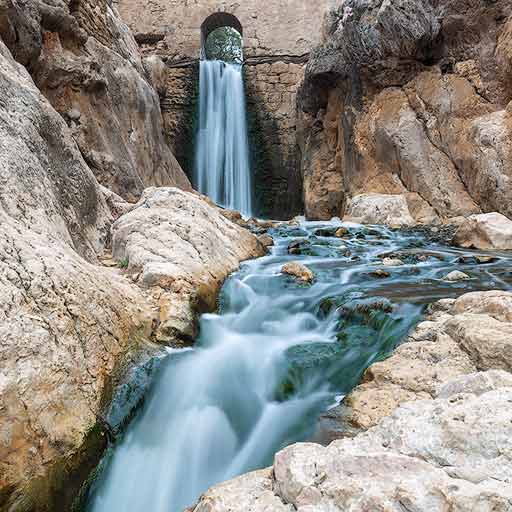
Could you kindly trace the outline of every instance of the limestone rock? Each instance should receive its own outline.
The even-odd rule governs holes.
[[[352,198],[348,206],[344,220],[354,222],[365,224],[384,224],[392,226],[410,226],[416,223],[410,214],[405,197],[401,195],[367,194],[362,194]]]
[[[419,223],[432,224],[452,218],[487,212],[497,212],[512,217],[511,131],[512,33],[510,17],[510,0],[431,2],[403,0],[395,2],[350,0],[332,7],[327,17],[324,43],[311,53],[298,101],[300,112],[298,125],[306,216],[327,218],[332,211],[345,213],[352,198],[364,194],[405,194],[412,217]],[[460,36],[471,33],[471,38]]]
[[[150,288],[162,307],[159,327],[156,336],[159,341],[167,341],[177,338],[190,339],[195,333],[195,329],[190,327],[197,313],[212,310],[215,306],[217,292],[226,277],[238,267],[241,261],[263,255],[266,251],[255,236],[227,219],[219,208],[210,206],[197,195],[174,188],[151,188],[146,190],[138,204],[112,226],[114,259],[127,261],[127,272],[134,275],[135,281],[144,288]]]
[[[307,283],[311,283],[314,279],[314,273],[304,265],[297,262],[292,262],[286,264],[282,267],[281,272],[297,278],[300,281]]]
[[[458,271],[455,270],[446,275],[443,279],[447,281],[449,281],[453,282],[466,280],[471,278],[466,274],[466,273]]]
[[[410,335],[406,343],[397,348],[391,357],[370,367],[366,372],[362,383],[346,397],[344,404],[347,408],[346,418],[355,429],[367,429],[374,426],[405,402],[435,396],[438,389],[452,378],[467,375],[479,370],[483,371],[497,369],[509,371],[512,367],[512,293],[503,291],[466,293],[456,300],[441,301],[433,306],[431,319],[420,323]]]
[[[112,216],[96,179],[85,163],[64,121],[38,91],[27,72],[13,60],[5,46],[0,42],[0,221],[0,510],[55,510],[67,508],[88,472],[97,462],[105,443],[99,418],[123,369],[136,359],[137,353],[149,345],[154,317],[151,303],[138,288],[119,276],[116,270],[99,267],[96,256],[104,249]]]
[[[489,214],[474,215],[470,217],[463,223],[459,227],[455,235],[454,243],[462,247],[481,249],[504,250],[512,250],[512,221],[503,215],[496,213],[487,213]]]
[[[404,263],[401,259],[395,258],[384,258],[382,262],[384,266],[402,266],[405,264]]]
[[[190,184],[164,139],[163,124],[158,95],[144,77],[144,71],[136,42],[127,27],[121,21],[114,7],[106,0],[81,0],[74,9],[65,2],[56,2],[54,7],[41,0],[29,0],[22,6],[11,0],[4,0],[11,6],[2,14],[4,22],[0,24],[0,37],[8,33],[24,33],[24,27],[30,27],[34,37],[24,39],[17,37],[7,39],[12,53],[24,64],[29,64],[34,81],[56,110],[65,118],[86,161],[101,183],[128,200],[136,201],[147,186],[177,186],[190,190]]]
[[[277,454],[271,472],[251,474],[212,489],[202,498],[195,511],[213,510],[217,512],[251,510],[263,510],[259,506],[260,500],[269,503],[272,497],[279,499],[276,510],[288,510],[280,505],[287,504],[299,511],[336,511],[399,510],[408,509],[420,512],[440,512],[449,508],[456,510],[508,510],[512,493],[511,477],[512,471],[511,445],[512,425],[512,412],[506,404],[512,399],[512,388],[503,382],[504,387],[477,395],[467,393],[446,399],[424,400],[406,404],[372,430],[355,438],[336,441],[327,447],[305,443],[292,445]],[[233,497],[251,496],[239,506],[234,502]],[[202,508],[214,501],[216,508]]]

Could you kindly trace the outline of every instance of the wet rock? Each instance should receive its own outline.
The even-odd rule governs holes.
[[[402,266],[405,264],[404,263],[401,259],[395,258],[384,258],[382,262],[384,266]]]
[[[405,196],[399,195],[373,194],[362,194],[352,198],[348,206],[344,220],[354,222],[365,224],[383,224],[391,226],[410,226],[416,223],[410,214]]]
[[[337,229],[334,235],[335,237],[340,238],[344,238],[350,235],[350,231],[346,228],[345,227],[341,227]]]
[[[454,243],[458,246],[477,249],[512,250],[512,221],[503,215],[498,213],[487,213],[489,214],[474,215],[470,217],[463,223],[459,227],[454,238]]]
[[[453,282],[466,280],[470,279],[470,276],[462,272],[458,271],[453,271],[442,278],[446,281],[450,281]]]
[[[281,270],[282,273],[295,277],[300,281],[306,283],[311,283],[314,279],[314,273],[309,269],[305,266],[297,262],[292,262],[284,265]]]
[[[317,229],[314,233],[315,236],[320,237],[334,237],[337,230],[336,228],[324,228],[320,229]]]
[[[377,269],[368,273],[371,277],[382,279],[390,277],[390,272],[381,269]]]
[[[274,244],[274,240],[271,235],[265,234],[263,234],[258,236],[258,239],[263,246],[267,248],[273,246]]]

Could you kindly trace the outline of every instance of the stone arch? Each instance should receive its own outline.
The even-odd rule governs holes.
[[[232,14],[225,12],[216,12],[207,17],[203,22],[201,26],[201,58],[204,58],[204,46],[209,35],[215,30],[222,27],[231,27],[238,31],[243,38],[243,26],[237,17]]]

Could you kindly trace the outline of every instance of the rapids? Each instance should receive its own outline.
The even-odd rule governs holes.
[[[218,61],[201,60],[200,67],[199,129],[197,134],[194,179],[195,189],[208,196],[219,205],[238,211],[248,217],[252,215],[252,191],[246,116],[245,95],[242,66]]]
[[[502,253],[482,258],[482,254],[432,243],[420,232],[403,232],[375,226],[344,225],[348,231],[344,238],[334,238],[334,231],[342,224],[335,220],[330,223],[306,223],[274,229],[275,246],[269,255],[247,263],[223,285],[218,314],[205,314],[201,320],[201,335],[194,348],[170,353],[157,372],[144,404],[105,460],[103,469],[92,489],[87,509],[91,512],[178,512],[191,505],[210,486],[245,472],[271,464],[274,452],[293,442],[312,438],[318,426],[317,419],[356,385],[365,369],[374,362],[390,354],[420,318],[426,304],[444,297],[457,296],[469,290],[511,288],[510,257]],[[317,277],[312,285],[302,285],[279,272],[284,263],[297,260],[311,268]],[[469,273],[470,280],[453,283],[441,279],[454,268]],[[397,255],[406,263],[402,266],[383,267],[381,261],[385,255]],[[390,274],[377,277],[373,272],[380,267]]]

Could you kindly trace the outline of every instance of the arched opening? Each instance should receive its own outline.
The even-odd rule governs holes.
[[[201,58],[207,60],[221,60],[227,62],[243,63],[243,44],[242,40],[243,34],[243,28],[240,22],[234,15],[227,13],[214,13],[207,18],[203,23],[201,27]]]

